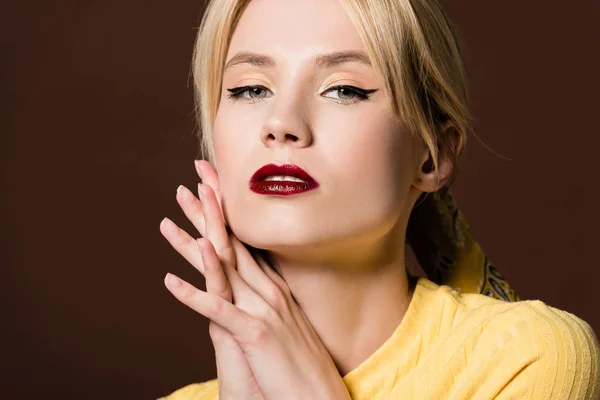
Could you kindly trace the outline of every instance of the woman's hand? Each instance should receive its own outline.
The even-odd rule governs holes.
[[[209,332],[215,351],[219,390],[219,397],[224,400],[235,399],[264,400],[265,398],[261,391],[241,349],[230,333],[221,326],[210,320],[209,327]],[[232,295],[230,285],[220,285],[224,271],[220,269],[205,269],[200,248],[200,242],[207,239],[196,240],[169,220],[165,218],[161,224],[160,229],[163,235],[177,251],[201,273],[205,276],[206,280],[207,293],[212,293],[232,303]],[[207,233],[203,206],[193,194],[187,188],[179,186],[176,198],[185,214],[202,236],[206,238],[211,237],[213,242],[219,243],[221,238],[215,235],[218,231],[211,230]],[[195,161],[196,169],[203,182],[210,185],[218,191],[218,181],[216,173],[212,167],[204,172],[202,163],[210,165],[204,161]],[[231,248],[226,246],[226,241],[224,246],[220,245],[219,259],[230,259],[235,256]]]
[[[250,391],[248,383],[256,382],[261,394],[251,393],[253,399],[262,394],[268,399],[350,399],[349,394],[330,356],[306,317],[294,300],[285,281],[257,254],[252,254],[234,235],[228,235],[214,188],[204,178],[200,197],[204,199],[200,205],[190,192],[178,195],[188,199],[180,202],[184,211],[201,233],[205,231],[205,238],[198,240],[200,257],[193,255],[192,246],[180,252],[177,240],[171,241],[169,236],[165,235],[174,247],[200,271],[204,273],[207,280],[207,292],[200,291],[191,285],[171,275],[167,276],[166,283],[168,288],[180,301],[208,318],[230,335],[227,347],[220,343],[220,348],[235,349],[233,342],[237,343],[241,352],[236,355],[235,351],[217,354],[217,364],[223,366],[219,379],[224,379],[233,364],[238,364],[245,359],[255,381],[246,381],[245,389]],[[204,177],[217,173],[204,161],[201,165]],[[215,338],[224,338],[224,332],[215,330]],[[234,357],[222,359],[224,353]],[[234,380],[230,378],[229,383],[235,386]],[[249,398],[231,395],[235,398]]]

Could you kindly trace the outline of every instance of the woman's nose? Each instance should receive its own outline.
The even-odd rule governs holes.
[[[306,112],[300,102],[287,101],[286,104],[276,104],[272,113],[265,122],[263,128],[261,135],[261,141],[268,147],[281,146],[308,147],[312,142],[312,135],[307,118]]]

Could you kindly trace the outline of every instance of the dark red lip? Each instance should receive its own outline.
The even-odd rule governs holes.
[[[276,165],[274,164],[267,164],[256,171],[250,179],[250,190],[258,194],[275,195],[280,195],[284,196],[296,194],[315,189],[320,185],[305,171],[301,168],[293,164]],[[274,175],[294,177],[303,180],[303,182],[287,181],[266,181],[263,179]]]

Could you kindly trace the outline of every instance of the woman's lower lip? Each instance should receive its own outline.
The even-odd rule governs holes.
[[[318,187],[318,185],[306,182],[282,181],[262,181],[250,184],[250,190],[256,193],[266,195],[274,195],[285,196],[297,194],[312,190]]]

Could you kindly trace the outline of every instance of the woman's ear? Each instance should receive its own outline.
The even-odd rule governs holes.
[[[428,148],[424,150],[419,168],[417,171],[413,185],[419,190],[423,192],[434,192],[442,188],[448,181],[451,177],[459,154],[462,152],[463,144],[463,138],[451,121],[443,125],[438,137],[438,146],[439,152],[438,159],[439,169],[437,175],[434,165],[432,156]]]

